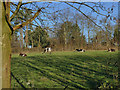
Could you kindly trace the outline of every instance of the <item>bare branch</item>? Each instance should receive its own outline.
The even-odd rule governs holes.
[[[12,21],[15,16],[18,12],[21,6],[26,4],[33,3],[31,2],[24,3],[20,2],[19,1],[18,5],[17,5],[12,2],[10,2],[12,5],[17,6],[16,9],[10,18],[10,21]],[[27,8],[23,8],[26,9],[27,11]]]
[[[79,11],[81,13],[92,22],[97,26],[103,30],[101,26],[98,25],[91,19],[85,14],[83,12],[72,5],[66,2],[65,3]]]
[[[14,26],[13,29],[14,30],[21,28],[25,26],[34,20],[39,14],[41,10],[40,8],[34,15],[34,16],[25,22],[24,22],[21,24]]]
[[[108,16],[103,14],[102,14],[97,11],[92,7],[84,3],[76,2],[72,2],[75,3],[79,4],[84,5],[90,8],[95,12],[98,14],[105,16]]]
[[[22,2],[19,2],[17,7],[15,11],[10,18],[10,21],[12,21],[15,16],[18,12],[22,4]]]
[[[18,6],[12,2],[9,2],[14,6]]]
[[[34,20],[37,24],[37,25],[41,26],[40,25],[36,20]]]
[[[29,23],[32,25],[37,27],[39,26],[32,23]]]

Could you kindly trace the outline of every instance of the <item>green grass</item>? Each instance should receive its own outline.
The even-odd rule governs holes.
[[[72,52],[54,52],[50,55],[49,53],[44,54],[38,53],[29,53],[27,57],[21,57],[16,54],[12,55],[11,66],[11,70],[16,77],[26,88],[63,88],[66,86],[68,86],[68,88],[73,88],[78,89],[83,88],[87,89],[100,88],[115,88],[118,84],[117,76],[118,74],[118,69],[114,62],[116,62],[118,58],[117,53],[118,55],[118,52],[114,52],[98,51],[88,51],[84,53]],[[11,82],[12,88],[18,88],[22,87],[18,84],[14,78],[12,78],[12,84]]]

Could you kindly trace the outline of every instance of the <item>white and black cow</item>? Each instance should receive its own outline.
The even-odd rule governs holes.
[[[85,52],[85,50],[83,49],[77,49],[74,51],[81,52]]]
[[[45,53],[49,52],[51,55],[51,47],[46,47],[48,48],[44,48],[44,50],[42,54]]]
[[[108,52],[115,52],[115,49],[112,49],[108,48]]]
[[[28,54],[22,53],[20,53],[19,56],[26,57],[27,55]]]

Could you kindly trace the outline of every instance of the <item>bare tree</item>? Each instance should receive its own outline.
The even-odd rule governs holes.
[[[38,10],[34,15],[33,17],[26,21],[20,24],[13,27],[11,27],[11,25],[10,21],[17,13],[20,8],[23,4],[20,2],[19,2],[20,6],[19,7],[19,4],[17,7],[15,11],[11,17],[10,16],[10,3],[9,1],[7,2],[0,2],[0,3],[2,6],[2,21],[1,19],[2,23],[2,35],[3,39],[2,40],[2,44],[5,46],[2,46],[2,54],[3,52],[2,57],[3,57],[2,60],[2,66],[3,64],[2,69],[2,88],[10,88],[10,83],[11,67],[11,36],[13,31],[17,29],[19,29],[27,25],[31,22],[38,16],[41,11],[41,8],[39,9]]]

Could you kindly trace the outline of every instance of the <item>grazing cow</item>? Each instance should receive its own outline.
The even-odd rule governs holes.
[[[85,50],[83,49],[77,49],[74,51],[81,52],[85,52]]]
[[[112,49],[108,48],[108,52],[115,52],[115,49]]]
[[[28,55],[24,53],[20,53],[19,56],[20,56],[24,57]]]
[[[41,54],[49,52],[51,55],[51,47],[46,47],[48,48],[45,48],[43,53]]]

